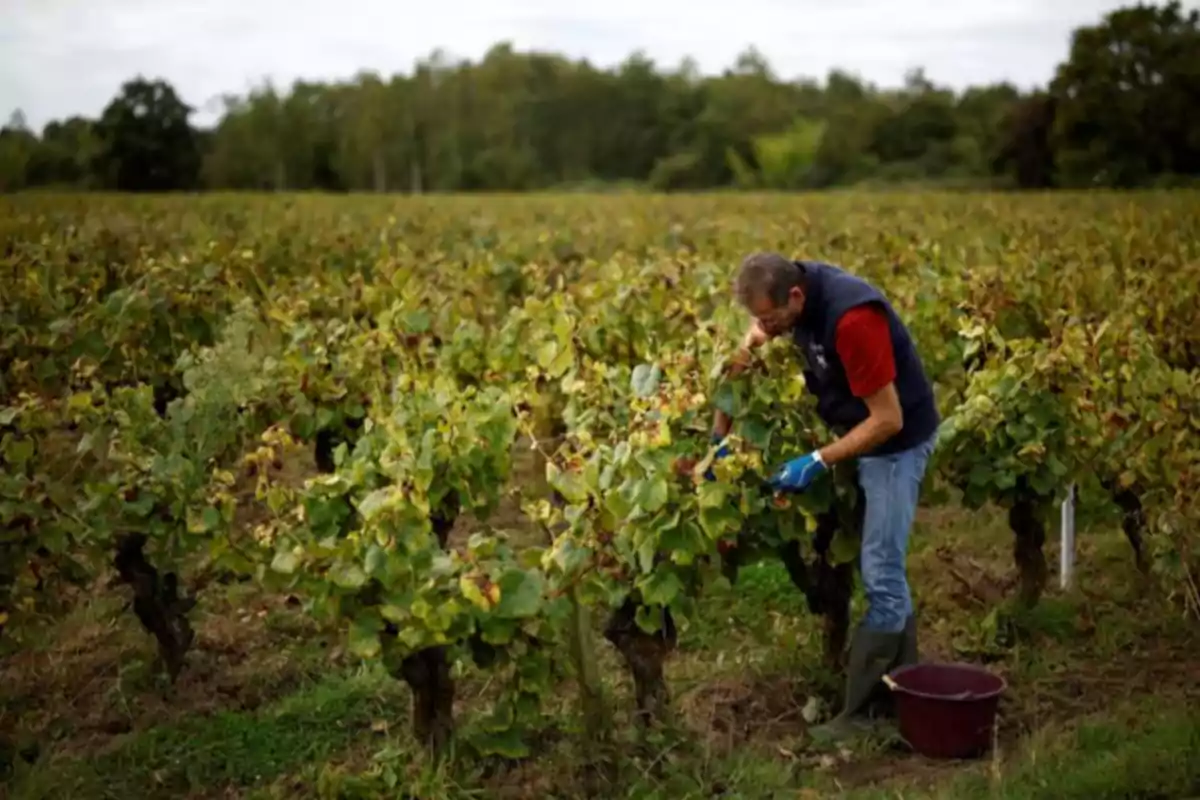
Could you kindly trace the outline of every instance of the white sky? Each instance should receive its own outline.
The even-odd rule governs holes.
[[[496,42],[508,39],[516,49],[551,50],[609,67],[639,48],[662,66],[673,67],[689,55],[704,73],[714,73],[732,65],[738,53],[754,44],[781,78],[824,77],[832,67],[844,68],[880,85],[898,85],[908,69],[922,65],[931,81],[956,86],[1007,79],[1023,88],[1045,83],[1067,52],[1071,29],[1094,22],[1123,3],[1098,0],[741,0],[719,3],[709,0],[434,0],[429,5],[405,0],[0,0],[0,124],[19,107],[35,131],[49,120],[74,114],[97,115],[125,81],[137,74],[166,78],[197,111],[194,122],[211,123],[219,94],[244,91],[268,76],[285,88],[294,78],[340,79],[366,68],[384,73],[410,72],[414,61],[441,47],[452,56],[478,59]]]

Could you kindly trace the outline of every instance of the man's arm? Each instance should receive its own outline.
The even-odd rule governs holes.
[[[862,400],[867,407],[869,416],[841,438],[819,451],[820,459],[829,466],[868,451],[891,438],[903,428],[903,415],[895,385],[896,371],[888,320],[883,310],[871,304],[849,310],[839,322],[836,334],[836,347],[853,394]]]
[[[900,431],[903,425],[903,415],[894,382],[890,382],[881,389],[863,399],[868,408],[869,416],[842,437],[819,451],[821,460],[828,466],[854,457],[886,441]]]

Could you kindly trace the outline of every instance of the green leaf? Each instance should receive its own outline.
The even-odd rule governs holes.
[[[560,348],[556,356],[551,362],[547,368],[547,372],[552,376],[559,377],[567,373],[574,361],[574,347],[569,341],[566,345]]]
[[[1016,486],[1017,480],[1016,474],[1010,470],[1002,470],[995,473],[994,479],[996,487],[1003,491],[1010,489]]]
[[[635,614],[635,622],[641,630],[648,634],[654,634],[661,628],[663,616],[660,608],[645,605],[637,606]]]
[[[298,566],[299,560],[298,556],[290,550],[285,551],[280,551],[276,553],[271,563],[271,569],[276,572],[287,575],[293,574]]]
[[[523,758],[529,755],[529,748],[521,739],[519,732],[513,728],[506,729],[508,730],[479,733],[471,738],[471,743],[476,751],[482,756],[495,755],[509,759]]]
[[[329,570],[328,576],[337,586],[348,589],[358,589],[366,583],[367,575],[356,563],[340,562]]]
[[[517,618],[502,618],[494,615],[490,615],[480,619],[478,629],[484,641],[493,645],[505,645],[511,643],[521,624]]]
[[[547,482],[570,503],[580,503],[586,501],[588,494],[586,485],[581,474],[572,472],[565,472],[551,462],[547,462],[546,469]]]
[[[769,451],[772,438],[772,428],[764,419],[752,417],[743,420],[738,430],[742,436],[752,447],[764,451]]]
[[[683,589],[683,585],[675,572],[664,565],[660,565],[658,569],[638,582],[638,587],[645,603],[667,606],[676,598]]]
[[[405,622],[409,615],[408,610],[400,606],[390,603],[386,603],[379,607],[379,612],[382,618],[390,622],[397,623]]]
[[[701,509],[699,517],[700,526],[708,537],[713,540],[721,539],[727,535],[736,533],[743,523],[744,517],[736,506],[731,504],[723,504],[723,505]]]
[[[611,486],[616,474],[616,464],[608,464],[599,475],[598,486],[601,492],[606,492]]]
[[[568,536],[562,536],[554,543],[553,556],[561,571],[567,575],[572,575],[582,566],[586,563],[590,552],[588,548],[579,547],[574,540]]]
[[[713,400],[715,407],[731,417],[737,417],[737,407],[738,405],[736,393],[733,387],[730,383],[724,383],[719,386],[714,395]]]
[[[669,486],[665,477],[658,475],[652,475],[639,482],[635,492],[635,503],[648,513],[654,513],[663,507],[667,502],[669,495]]]
[[[635,395],[641,398],[647,398],[655,394],[661,381],[662,369],[656,364],[640,364],[633,369],[631,377],[631,388]]]
[[[831,542],[829,552],[829,557],[834,566],[853,562],[859,557],[860,549],[860,541],[858,537],[839,529],[835,534]]]
[[[706,481],[697,488],[697,492],[699,503],[699,507],[702,509],[723,507],[726,503],[729,489],[726,485],[713,481]]]
[[[989,465],[985,463],[976,463],[971,469],[968,475],[968,481],[970,485],[982,487],[987,485],[991,479],[992,475],[992,471]]]
[[[6,407],[0,410],[0,425],[10,425],[20,412],[17,407]]]
[[[1053,475],[1046,470],[1039,470],[1029,477],[1029,485],[1040,497],[1052,497],[1057,487],[1058,482]]]
[[[549,369],[558,353],[558,343],[552,339],[543,343],[539,348],[536,356],[538,365],[544,369]]]
[[[375,575],[381,572],[387,561],[387,554],[378,544],[372,543],[368,549],[364,561],[365,572],[369,575]]]
[[[543,585],[540,573],[514,569],[507,572],[500,579],[500,600],[494,612],[498,616],[508,618],[522,618],[534,616],[541,606]]]
[[[369,519],[381,509],[387,502],[392,493],[392,487],[384,487],[371,492],[360,502],[358,508],[359,512],[364,519]]]
[[[148,516],[153,509],[156,502],[156,497],[148,493],[141,493],[135,501],[126,504],[126,508],[137,516],[142,517]]]
[[[202,513],[201,518],[205,531],[214,531],[220,526],[222,519],[220,511],[216,507],[208,506]]]
[[[350,652],[361,658],[374,658],[380,654],[379,627],[378,620],[372,616],[363,616],[353,620],[349,629],[348,644]]]
[[[1050,454],[1047,459],[1047,465],[1054,476],[1058,478],[1062,478],[1068,474],[1069,470],[1067,466],[1054,454]]]
[[[24,439],[19,440],[10,440],[5,448],[6,459],[10,464],[17,465],[21,465],[30,460],[34,454],[35,447],[32,440]]]
[[[633,504],[623,492],[619,491],[608,491],[603,497],[606,510],[617,519],[624,519],[629,516],[633,508]]]
[[[637,548],[637,556],[640,569],[643,573],[650,573],[654,566],[654,561],[656,553],[655,541],[653,537],[649,536],[644,536]]]

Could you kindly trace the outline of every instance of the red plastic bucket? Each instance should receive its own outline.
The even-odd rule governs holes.
[[[886,682],[895,696],[900,733],[904,740],[920,754],[935,758],[968,758],[983,755],[991,745],[999,698],[1007,687],[1005,679],[978,666],[954,663],[921,663],[902,667],[890,673]]]

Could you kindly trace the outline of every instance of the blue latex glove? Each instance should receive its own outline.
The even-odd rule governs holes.
[[[819,452],[815,451],[804,456],[799,457],[788,462],[770,478],[769,484],[775,491],[788,491],[801,492],[805,489],[818,477],[827,471],[827,467],[820,459]]]
[[[723,445],[714,453],[714,461],[724,458],[730,454],[729,446]],[[711,481],[716,479],[715,474],[710,466],[704,476],[706,480]],[[713,435],[711,439],[712,444],[716,444],[722,441],[722,437]]]

